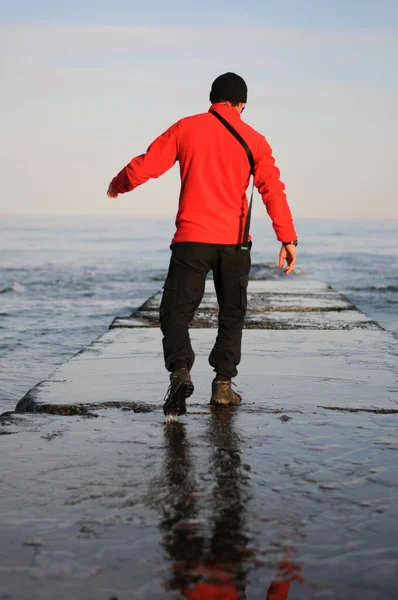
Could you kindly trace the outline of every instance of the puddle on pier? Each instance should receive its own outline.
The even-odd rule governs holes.
[[[345,598],[366,600],[395,598],[398,549],[396,542],[396,511],[398,507],[396,422],[394,416],[329,412],[292,412],[290,420],[281,420],[281,413],[225,410],[200,413],[190,407],[187,417],[166,425],[160,409],[148,414],[110,408],[99,412],[96,419],[35,414],[5,416],[3,429],[15,434],[2,437],[4,449],[0,479],[0,535],[9,541],[0,548],[0,596],[47,600],[57,591],[57,599],[98,600],[142,598],[167,598],[195,600],[202,598],[296,600]]]

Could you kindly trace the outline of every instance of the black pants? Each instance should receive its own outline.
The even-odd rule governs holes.
[[[217,373],[228,378],[238,375],[236,367],[240,361],[242,332],[247,306],[247,292],[248,276],[251,264],[249,250],[241,250],[235,245],[209,244],[194,242],[173,243],[171,259],[160,308],[160,322],[163,335],[163,347],[166,368],[171,372],[183,366],[192,367],[195,356],[191,346],[188,327],[194,316],[195,311],[199,306],[204,295],[206,275],[212,269],[219,308],[218,333],[214,347],[209,357],[209,362]]]

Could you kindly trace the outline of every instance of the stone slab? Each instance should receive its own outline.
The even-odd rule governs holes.
[[[396,340],[385,331],[286,331],[246,330],[243,337],[241,374],[237,381],[246,399],[242,410],[267,408],[313,410],[319,405],[352,407],[398,409],[396,393]],[[50,378],[36,386],[18,404],[16,411],[35,410],[41,405],[92,405],[104,403],[134,403],[160,409],[168,380],[168,375],[164,369],[160,330],[152,328],[137,329],[113,329],[56,370]],[[206,360],[215,338],[215,329],[193,329],[190,334],[197,357],[192,373],[197,390],[190,406],[207,410],[211,369]]]
[[[248,310],[245,322],[245,328],[270,329],[381,329],[379,325],[359,311],[347,298],[322,282],[307,280],[298,281],[294,280],[262,281],[250,281],[248,289]],[[110,327],[136,327],[143,322],[155,327],[159,326],[159,309],[162,293],[158,292],[150,298],[128,318],[116,318]],[[210,280],[206,282],[205,294],[192,322],[191,327],[203,328],[217,326],[218,308],[213,282]]]
[[[291,309],[261,310],[254,308],[247,310],[244,329],[253,329],[295,330],[304,329],[321,330],[382,329],[378,324],[358,310],[322,309]],[[198,308],[190,325],[193,328],[216,328],[218,321],[218,312],[215,308],[207,309]],[[140,317],[148,326],[159,327],[159,310],[143,310],[138,313]],[[111,328],[122,327],[138,327],[136,313],[130,322],[129,318],[117,319],[112,323]]]

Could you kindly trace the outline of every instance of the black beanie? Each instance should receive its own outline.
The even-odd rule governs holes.
[[[219,102],[223,100],[225,101],[240,102],[247,103],[247,86],[242,77],[234,73],[229,72],[219,76],[214,81],[210,93],[210,102],[213,103]]]

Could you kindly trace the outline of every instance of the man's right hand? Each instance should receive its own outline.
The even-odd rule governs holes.
[[[107,196],[110,198],[116,198],[118,197],[118,193],[114,192],[114,191],[112,187],[112,183],[110,183],[107,192]]]
[[[286,245],[282,244],[279,256],[279,268],[283,268],[285,259],[287,263],[287,266],[284,271],[287,276],[293,269],[296,262],[296,247],[294,244],[290,244]]]

